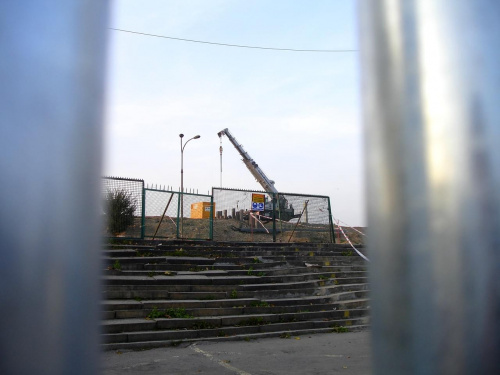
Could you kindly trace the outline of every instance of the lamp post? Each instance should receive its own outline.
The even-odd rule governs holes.
[[[200,134],[193,137],[188,140],[183,144],[182,140],[184,136],[184,134],[179,134],[180,139],[181,151],[181,218],[180,233],[180,237],[183,238],[183,192],[184,194],[183,187],[183,155],[184,149],[189,141],[193,139],[197,139],[200,138]]]

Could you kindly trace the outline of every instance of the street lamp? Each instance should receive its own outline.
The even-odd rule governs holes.
[[[200,134],[193,137],[188,140],[183,144],[182,140],[184,136],[184,134],[179,134],[180,139],[181,151],[181,218],[180,233],[180,237],[183,238],[183,192],[184,194],[183,187],[183,155],[184,149],[189,141],[191,140],[200,138]]]

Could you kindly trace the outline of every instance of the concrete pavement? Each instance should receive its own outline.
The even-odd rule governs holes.
[[[362,375],[371,373],[371,331],[360,332],[334,333],[262,339],[246,341],[200,342],[193,344],[181,344],[177,347],[171,347],[140,351],[111,351],[103,353],[102,362],[102,371],[103,375],[128,374],[155,375],[165,374],[244,375],[268,375],[291,374],[316,375],[331,374]]]

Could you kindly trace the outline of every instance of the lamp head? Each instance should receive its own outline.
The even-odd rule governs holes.
[[[200,138],[200,135],[197,135],[193,138],[196,139]]]
[[[179,137],[182,138],[184,137],[184,134],[179,134]]]

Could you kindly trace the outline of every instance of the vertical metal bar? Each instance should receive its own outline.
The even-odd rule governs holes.
[[[273,242],[276,242],[276,206],[277,194],[275,193],[271,193],[272,199],[272,211],[273,231]]]
[[[145,237],[145,222],[146,202],[146,191],[144,185],[144,181],[142,181],[142,198],[141,217],[141,239],[144,239]]]
[[[331,243],[336,243],[335,238],[334,226],[333,224],[331,208],[330,199],[329,197],[327,198],[328,202],[328,209],[329,221],[330,231]]]
[[[500,139],[500,38],[500,2],[485,0],[406,0],[373,0],[360,2],[364,99],[367,146],[368,240],[371,257],[372,306],[375,374],[500,374],[500,284],[497,279],[500,272]]]
[[[210,213],[209,232],[209,240],[213,240],[213,225],[214,209],[213,190],[212,188],[212,192],[210,204]]]
[[[107,30],[108,2],[99,0],[71,1],[19,1],[0,1],[0,123],[3,129],[0,138],[0,195],[2,202],[0,213],[0,237],[2,241],[2,258],[0,262],[0,374],[90,374],[99,372],[100,265],[101,203],[101,141],[106,34]]]
[[[179,235],[180,231],[179,226],[180,228],[180,212],[181,198],[181,194],[183,193],[179,193],[178,196],[178,201],[177,218],[176,235],[177,239],[181,238],[180,237]]]

